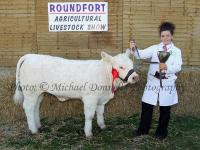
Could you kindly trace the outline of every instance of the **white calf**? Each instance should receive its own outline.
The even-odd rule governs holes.
[[[70,60],[62,58],[42,55],[30,54],[24,56],[20,58],[17,65],[16,74],[16,89],[15,94],[13,98],[16,104],[17,103],[23,102],[23,107],[27,118],[28,126],[32,133],[37,133],[39,128],[41,127],[39,112],[40,104],[43,98],[43,93],[46,92],[56,96],[61,102],[70,98],[78,98],[83,100],[84,106],[85,121],[85,125],[84,129],[86,137],[92,137],[92,120],[96,110],[97,116],[97,122],[100,128],[103,129],[106,127],[104,121],[103,112],[104,114],[104,106],[108,101],[114,97],[114,92],[117,88],[117,87],[126,85],[128,83],[135,83],[138,79],[138,75],[134,72],[133,67],[133,62],[129,58],[128,54],[123,53],[113,57],[104,52],[101,53],[102,59],[100,60]]]

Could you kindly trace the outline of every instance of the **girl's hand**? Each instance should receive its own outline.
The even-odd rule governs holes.
[[[162,70],[167,70],[167,65],[164,63],[160,63],[159,65],[159,69]]]
[[[131,50],[135,50],[136,49],[136,45],[135,41],[131,40],[133,41],[130,41],[129,45],[130,43],[130,48]]]

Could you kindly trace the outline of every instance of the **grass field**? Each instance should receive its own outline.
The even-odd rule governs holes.
[[[96,124],[96,120],[94,120],[93,125],[93,129],[94,137],[91,139],[85,139],[84,134],[83,127],[84,121],[83,117],[77,118],[67,118],[63,120],[57,120],[49,122],[47,118],[42,119],[43,127],[40,134],[36,135],[31,135],[28,130],[26,122],[24,121],[13,124],[1,124],[0,129],[1,129],[0,136],[0,149],[83,149],[87,150],[94,149],[139,149],[144,150],[148,149],[152,150],[159,149],[167,149],[171,150],[178,149],[189,149],[193,150],[200,149],[200,118],[198,118],[187,116],[172,116],[169,127],[169,135],[166,139],[162,141],[158,140],[154,137],[154,133],[157,123],[156,118],[153,119],[152,126],[151,130],[149,135],[141,136],[138,137],[134,136],[133,132],[137,127],[139,120],[139,115],[135,115],[130,117],[124,117],[106,118],[107,129],[102,131],[98,128]]]

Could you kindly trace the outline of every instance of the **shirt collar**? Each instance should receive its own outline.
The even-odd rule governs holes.
[[[169,43],[167,46],[167,50],[172,48],[174,46],[173,42]],[[163,49],[164,44],[161,42],[159,45],[160,49]]]

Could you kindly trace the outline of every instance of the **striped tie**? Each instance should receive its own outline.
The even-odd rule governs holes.
[[[166,52],[167,52],[167,45],[164,45],[163,47],[163,51]]]

